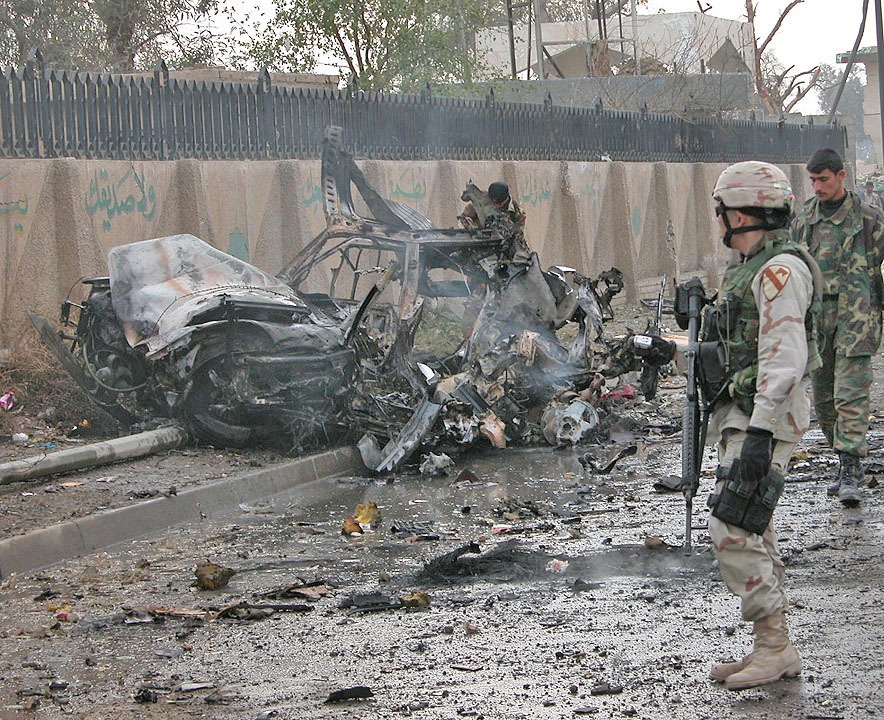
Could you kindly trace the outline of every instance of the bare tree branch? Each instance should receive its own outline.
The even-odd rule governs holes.
[[[765,40],[761,44],[758,48],[758,52],[762,54],[766,51],[768,46],[781,27],[784,20],[794,7],[804,2],[804,0],[792,0],[789,4],[780,14],[777,21]],[[754,8],[753,6],[751,21],[754,28]],[[750,0],[746,0],[747,4],[747,9],[752,4]]]
[[[754,65],[756,90],[766,110],[773,115],[777,115],[792,108],[814,88],[819,78],[819,68],[797,74],[787,82],[787,79],[794,69],[794,65],[780,71],[779,66],[772,72],[765,73],[763,63],[768,54],[768,49],[772,41],[781,28],[788,14],[805,0],[791,0],[787,6],[781,11],[773,27],[769,32],[763,42],[759,44],[757,34],[753,35]],[[755,33],[756,4],[753,0],[745,0],[746,16]],[[797,79],[806,74],[811,76],[806,86],[799,90],[800,83]],[[769,69],[774,66],[769,62]]]

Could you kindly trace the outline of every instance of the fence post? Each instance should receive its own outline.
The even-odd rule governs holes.
[[[33,116],[33,127],[37,134],[33,137],[35,153],[35,157],[57,157],[54,140],[51,105],[51,95],[42,54],[38,47],[32,47],[28,54],[27,61],[33,72],[33,87],[34,97],[38,109]]]
[[[551,92],[547,91],[543,104],[544,111],[543,115],[544,133],[546,149],[543,159],[548,160],[552,160],[557,159],[557,151],[559,144],[559,138],[555,128],[554,117],[554,106]]]
[[[270,158],[277,158],[276,129],[274,124],[273,101],[271,94],[271,77],[268,69],[265,65],[259,72],[257,87],[257,101],[259,121],[259,143],[262,148],[264,156]]]
[[[35,48],[30,51],[24,68],[23,77],[23,92],[25,107],[24,117],[26,130],[24,147],[26,157],[41,157],[43,153],[41,127],[41,119],[45,109],[40,101],[42,94],[39,89],[39,77],[43,71],[43,60],[40,51]]]
[[[157,151],[158,159],[164,160],[169,158],[171,145],[172,119],[168,95],[169,81],[169,71],[164,59],[160,58],[157,62],[154,69],[153,96],[149,101],[154,106],[154,131],[157,137]]]

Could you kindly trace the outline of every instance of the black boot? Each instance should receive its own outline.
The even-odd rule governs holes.
[[[828,484],[826,491],[827,496],[832,497],[838,496],[844,472],[844,465],[842,459],[842,453],[839,453],[839,467],[835,479]]]
[[[855,507],[859,505],[863,497],[862,486],[864,482],[864,471],[859,456],[844,453],[838,453],[841,461],[842,470],[839,474],[840,480],[840,486],[837,493],[840,501],[845,507]]]

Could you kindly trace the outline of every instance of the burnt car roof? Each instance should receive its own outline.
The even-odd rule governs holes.
[[[412,267],[416,260],[422,269],[413,278],[419,294],[430,296],[468,295],[470,291],[463,283],[432,283],[426,276],[427,272],[436,269],[450,269],[469,277],[483,278],[485,274],[479,264],[486,258],[496,258],[501,250],[503,238],[495,228],[470,229],[458,228],[436,228],[428,218],[406,205],[384,198],[371,186],[349,152],[342,147],[340,128],[332,127],[326,131],[322,157],[322,180],[327,227],[303,249],[292,260],[277,276],[298,290],[318,265],[329,259],[346,253],[372,250],[394,253],[401,258],[403,268]],[[355,207],[353,191],[355,187],[372,217],[360,216]]]

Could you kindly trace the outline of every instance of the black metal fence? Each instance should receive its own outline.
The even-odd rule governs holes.
[[[844,154],[847,137],[843,127],[748,121],[688,120],[664,115],[579,107],[495,102],[491,94],[484,101],[436,97],[428,90],[418,96],[297,88],[273,85],[266,69],[251,83],[171,79],[162,60],[151,77],[42,69],[38,60],[19,68],[6,68],[0,75],[0,158],[44,158],[65,157],[142,160],[319,158],[324,128],[331,124],[344,126],[348,145],[359,158],[400,159],[624,160],[629,161],[717,162],[757,159],[783,163],[802,162],[818,147],[831,147]]]

